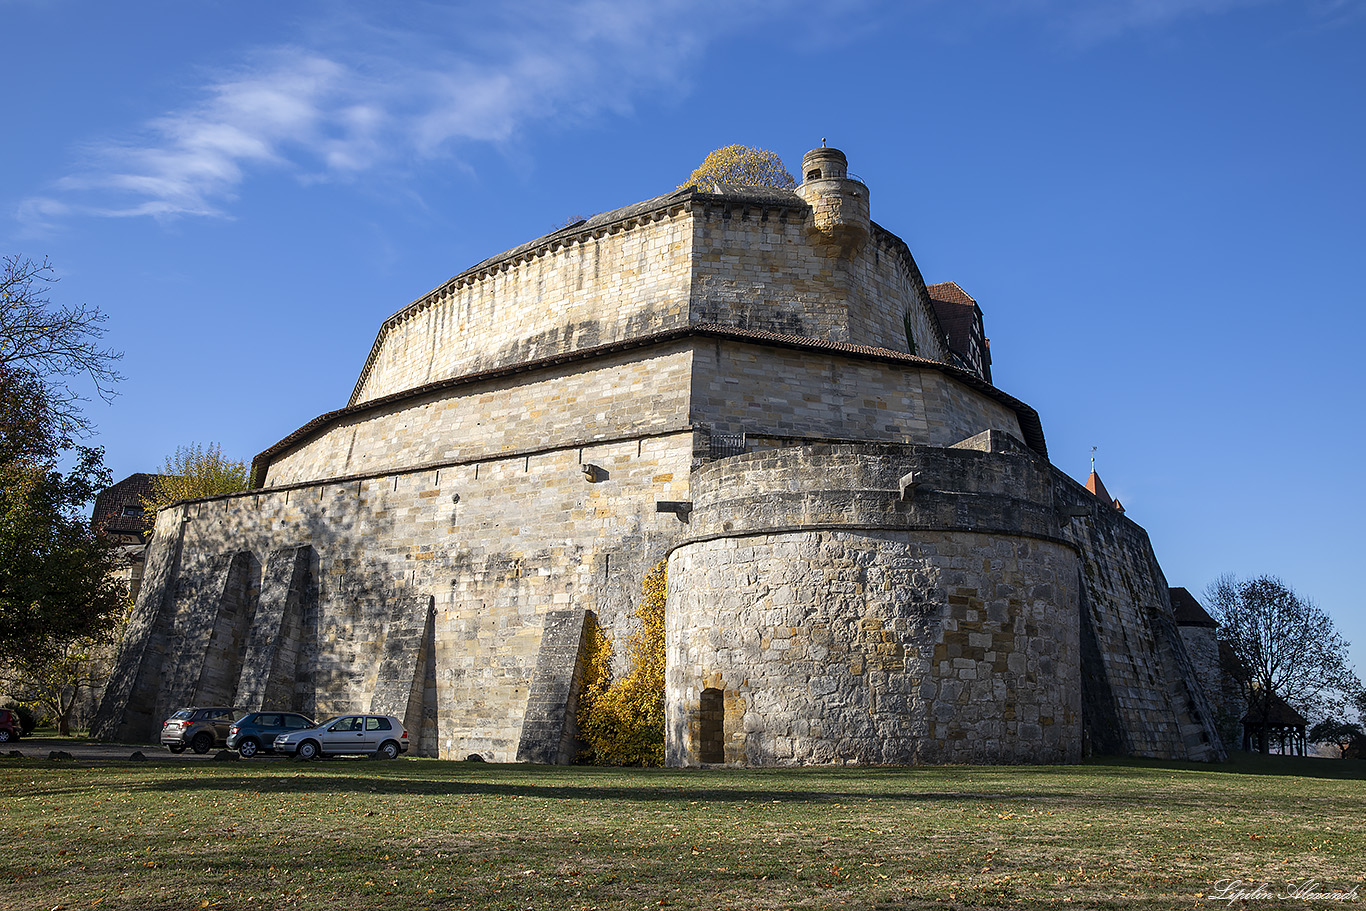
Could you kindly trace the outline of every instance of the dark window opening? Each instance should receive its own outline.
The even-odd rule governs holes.
[[[724,763],[724,695],[721,689],[707,688],[702,691],[700,706],[700,731],[699,760],[703,763]]]
[[[813,169],[807,173],[806,178],[808,180],[817,180],[821,178],[821,171],[818,169]]]

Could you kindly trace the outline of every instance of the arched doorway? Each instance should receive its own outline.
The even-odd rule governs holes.
[[[724,763],[724,692],[714,687],[702,690],[700,703],[699,748],[699,762],[704,763]]]

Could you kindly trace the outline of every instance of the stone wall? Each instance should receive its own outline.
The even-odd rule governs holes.
[[[695,425],[719,432],[787,437],[864,439],[947,445],[990,428],[1023,437],[1017,412],[938,370],[826,352],[778,348],[740,340],[693,337],[560,364],[550,364],[509,377],[480,379],[342,415],[328,426],[269,458],[265,486],[470,460],[493,454],[526,452],[678,431]],[[686,478],[678,477],[672,499],[686,499]]]
[[[1143,530],[1000,431],[988,431],[950,448],[862,444],[805,446],[739,456],[705,467],[693,476],[694,508],[687,538],[671,552],[668,612],[668,754],[671,763],[946,762],[1075,761],[1085,749],[1166,758],[1217,759],[1223,756],[1166,596],[1166,585]],[[702,759],[715,736],[720,752]]]
[[[692,354],[687,343],[680,342],[537,370],[509,378],[487,380],[416,397],[342,418],[318,435],[271,459],[265,482],[267,486],[472,460],[492,455],[578,446],[654,433],[679,431],[687,428]],[[686,476],[680,477],[670,499],[681,499],[686,495]]]
[[[1054,468],[1060,511],[1079,514],[1063,525],[1063,536],[1082,553],[1081,575],[1083,600],[1078,615],[1085,653],[1094,649],[1104,661],[1088,675],[1086,708],[1092,749],[1098,753],[1217,761],[1224,756],[1208,705],[1174,620],[1167,585],[1144,529]]]
[[[811,237],[811,209],[793,192],[772,190],[767,200],[707,196],[690,191],[621,210],[620,217],[536,242],[463,273],[384,322],[350,402],[362,403],[437,381],[637,337],[691,323],[710,323],[906,351],[905,320],[910,319],[919,355],[945,363],[950,358],[918,269],[904,243],[881,228],[855,256],[841,257]]]
[[[908,250],[892,235],[878,228],[872,240],[852,258],[842,258],[810,237],[810,208],[791,209],[757,204],[716,204],[696,208],[691,320],[903,351],[907,351],[903,314],[910,313],[920,356],[943,362],[949,360],[920,275]]]
[[[1020,438],[1024,436],[1016,413],[939,371],[794,350],[784,350],[719,339],[697,345],[693,365],[692,405],[694,418],[719,431],[917,443],[944,447],[985,430],[996,429]]]
[[[290,708],[321,716],[344,711],[380,709],[401,714],[425,752],[461,759],[475,752],[498,762],[516,759],[548,614],[592,611],[615,636],[626,635],[641,580],[684,526],[673,513],[656,513],[655,500],[677,499],[675,477],[685,483],[695,447],[692,432],[348,479],[341,482],[284,486],[163,509],[149,553],[153,554],[111,697],[102,709],[102,735],[151,740],[169,711],[207,698],[241,703],[288,697]],[[246,664],[247,655],[261,656],[273,635],[281,642],[268,679]],[[298,576],[299,547],[312,554],[307,582]],[[582,471],[587,463],[602,468],[592,481]],[[199,662],[181,670],[182,656]]]
[[[1241,749],[1242,739],[1241,719],[1247,710],[1247,705],[1231,675],[1224,672],[1220,660],[1220,650],[1215,627],[1199,625],[1181,625],[1179,630],[1199,683],[1213,716],[1213,723],[1226,750]]]
[[[702,762],[705,728],[718,722],[702,711],[704,692],[718,692],[723,762],[742,764],[1076,761],[1081,755],[1080,659],[1074,612],[1078,562],[1075,552],[1057,539],[1048,466],[1019,450],[986,452],[911,446],[818,445],[734,457],[695,473],[689,538],[671,553],[666,633],[668,663],[667,748],[670,765]],[[904,496],[899,479],[914,471],[918,483]]]
[[[351,402],[364,402],[430,382],[654,332],[687,323],[692,235],[691,217],[680,204],[644,205],[645,212],[532,247],[524,253],[460,275],[385,322]]]

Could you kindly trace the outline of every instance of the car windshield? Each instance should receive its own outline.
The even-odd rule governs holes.
[[[175,712],[170,718],[170,720],[187,720],[192,716],[192,711],[188,709],[183,709]]]

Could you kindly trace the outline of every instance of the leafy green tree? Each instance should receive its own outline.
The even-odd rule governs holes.
[[[795,187],[795,181],[783,164],[779,156],[768,150],[736,144],[717,149],[708,154],[701,165],[693,171],[684,186],[695,185],[704,190],[714,183],[738,186],[754,186],[787,189]]]
[[[175,501],[235,493],[249,488],[248,467],[244,461],[224,457],[218,443],[203,445],[192,443],[178,448],[173,455],[167,457],[152,484],[152,495],[142,500],[150,522],[157,510]]]
[[[24,704],[35,707],[56,725],[59,734],[67,735],[71,732],[72,717],[84,694],[101,686],[107,681],[109,672],[108,637],[77,636],[69,639],[50,637],[13,656],[9,664],[11,693]],[[117,635],[121,636],[121,630],[113,630]]]
[[[1210,613],[1219,624],[1217,637],[1228,646],[1233,659],[1225,669],[1235,679],[1249,708],[1249,716],[1263,720],[1259,751],[1269,752],[1270,744],[1264,733],[1276,696],[1304,714],[1313,715],[1340,708],[1362,688],[1345,659],[1348,644],[1336,629],[1331,617],[1309,599],[1300,597],[1282,580],[1267,575],[1244,581],[1225,574],[1206,590]]]
[[[1359,749],[1366,745],[1366,733],[1359,724],[1344,722],[1330,718],[1319,722],[1310,729],[1307,738],[1310,742],[1331,744],[1340,750],[1339,758],[1346,758],[1347,751],[1355,746]]]
[[[105,633],[121,615],[126,603],[126,590],[112,575],[117,559],[113,546],[93,531],[81,508],[110,480],[102,461],[103,450],[81,447],[76,450],[76,465],[64,474],[47,465],[13,461],[0,465],[0,654],[42,650],[52,641],[58,642]]]
[[[116,555],[113,545],[95,532],[84,515],[84,507],[110,480],[101,449],[74,446],[74,438],[87,434],[92,425],[79,408],[83,399],[71,383],[83,377],[106,402],[114,396],[113,385],[121,378],[112,367],[121,355],[101,346],[105,316],[94,306],[54,306],[45,293],[56,280],[51,265],[15,256],[0,257],[0,657],[11,664],[10,673],[24,687],[34,682],[23,669],[31,662],[41,662],[81,640],[106,636],[122,617],[127,603],[124,586],[113,578]],[[58,471],[62,459],[71,459],[71,469]]]

